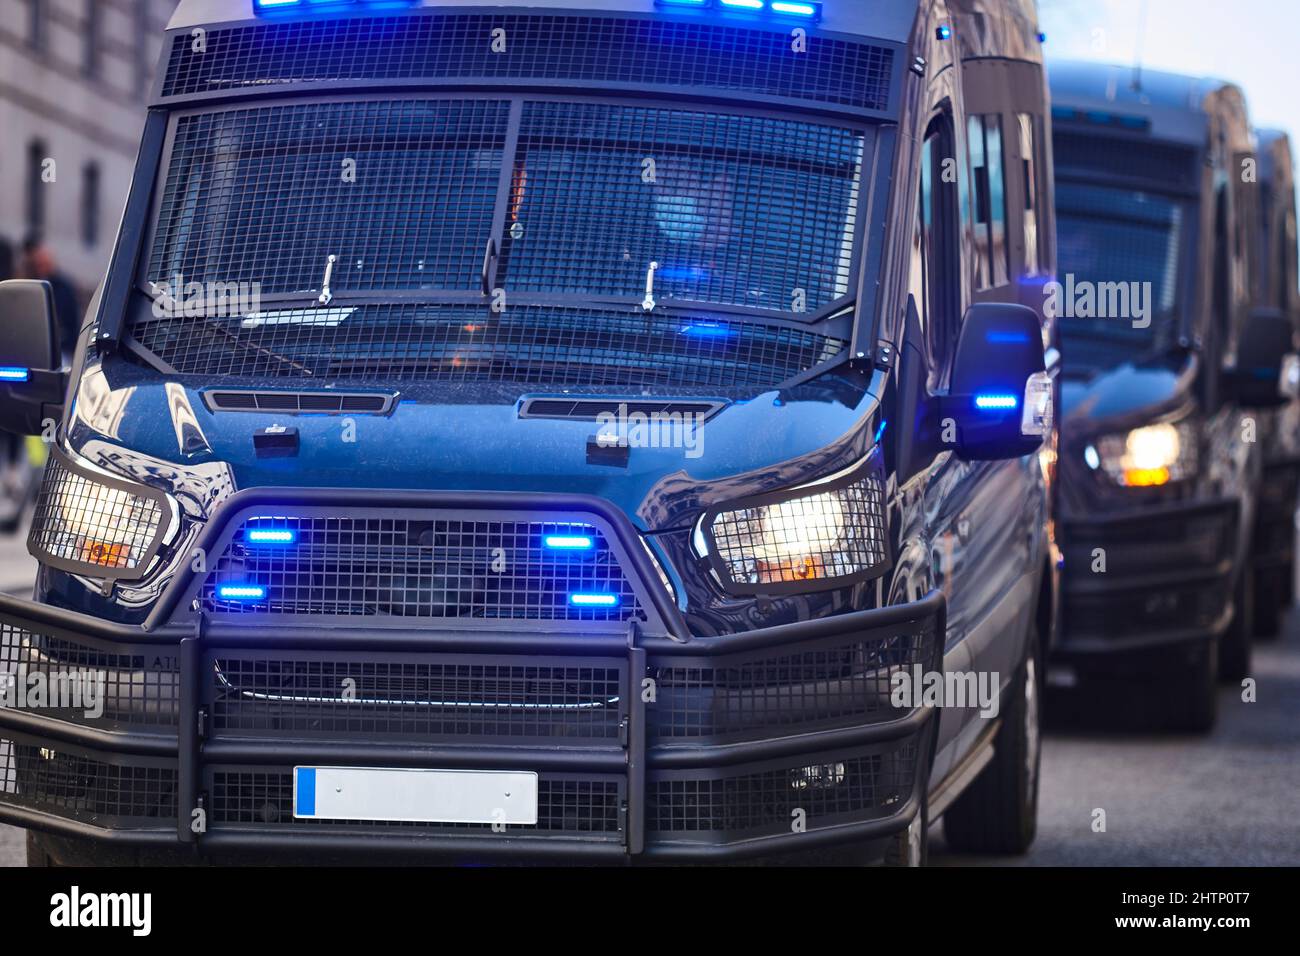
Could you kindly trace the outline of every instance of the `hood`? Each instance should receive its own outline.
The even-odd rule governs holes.
[[[1065,377],[1062,383],[1062,425],[1067,434],[1093,433],[1139,425],[1174,410],[1190,402],[1199,362],[1194,355],[1180,362],[1136,365],[1129,363],[1099,372],[1087,379]]]
[[[257,487],[296,487],[545,492],[591,495],[607,499],[633,516],[651,491],[671,475],[699,483],[717,482],[806,457],[870,426],[879,403],[868,387],[812,385],[727,402],[694,433],[678,431],[672,447],[646,447],[636,442],[628,451],[626,465],[589,461],[588,444],[600,428],[595,422],[520,418],[520,402],[458,400],[454,403],[403,396],[388,415],[342,415],[212,411],[200,390],[135,368],[110,375],[96,364],[83,376],[69,421],[68,438],[71,449],[103,462],[114,459],[115,448],[161,464],[150,473],[164,477],[170,464],[196,472],[220,467],[235,490]],[[290,457],[267,457],[254,446],[255,433],[275,427],[298,430],[298,452]],[[785,479],[812,479],[795,468],[780,470]],[[295,388],[282,382],[266,390]]]

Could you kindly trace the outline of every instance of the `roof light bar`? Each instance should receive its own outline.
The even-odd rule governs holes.
[[[820,20],[823,6],[820,0],[655,0],[659,7],[673,8],[716,9],[732,12],[767,13],[782,17],[790,17],[808,20]]]
[[[277,13],[301,10],[310,10],[314,12],[333,12],[349,9],[408,7],[416,4],[419,0],[254,0],[254,10],[258,13]]]

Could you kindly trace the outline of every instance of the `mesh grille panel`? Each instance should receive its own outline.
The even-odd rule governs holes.
[[[64,466],[57,457],[51,457],[38,498],[28,543],[37,554],[104,569],[129,570],[139,567],[158,535],[163,518],[162,505],[153,498],[139,496],[92,480]]]
[[[332,279],[332,290],[444,289],[477,290],[499,184],[509,104],[501,101],[394,100],[362,103],[321,103],[212,113],[179,118],[151,262],[150,279],[163,284],[179,274],[186,282],[259,283],[262,294],[321,290],[329,255],[339,256]],[[349,177],[347,161],[356,164]]]
[[[1194,151],[1187,147],[1144,140],[1139,141],[1063,130],[1058,127],[1053,134],[1054,156],[1057,172],[1070,171],[1095,172],[1141,178],[1173,186],[1195,186],[1197,170]]]
[[[504,833],[494,834],[490,824],[465,824],[293,819],[292,773],[278,770],[264,771],[219,769],[213,773],[213,801],[212,820],[216,825],[319,827],[340,829],[444,831],[504,838],[537,835],[584,834],[618,836],[624,785],[612,778],[579,778],[571,776],[542,774],[538,782],[538,823],[534,826],[509,826]]]
[[[278,324],[252,324],[236,320],[146,319],[135,322],[134,335],[141,344],[183,374],[240,377],[312,378],[353,381],[504,382],[532,385],[686,388],[772,387],[836,356],[847,346],[843,340],[795,329],[721,320],[701,324],[679,316],[601,310],[520,307],[492,317],[482,308],[412,305],[336,310],[333,320],[304,321],[305,312]]]
[[[530,663],[508,664],[495,657],[489,662],[396,660],[392,661],[296,659],[280,657],[252,658],[223,653],[216,661],[212,716],[215,733],[237,735],[416,736],[424,740],[502,737],[517,742],[524,738],[557,738],[614,741],[619,736],[621,673],[617,666]],[[348,690],[356,696],[343,700]]]
[[[789,311],[800,294],[810,312],[848,295],[863,150],[861,135],[850,130],[795,121],[611,105],[526,102],[513,174],[512,202],[502,246],[502,286],[512,291],[643,296],[649,264],[657,261],[656,296]]]
[[[897,719],[907,713],[891,706],[891,675],[917,664],[928,670],[938,666],[938,645],[932,629],[919,632],[852,642],[831,642],[807,650],[743,654],[716,666],[674,666],[657,668],[658,701],[648,712],[652,737],[663,739],[723,738],[735,740],[823,729],[827,727]]]
[[[887,560],[883,495],[881,480],[874,473],[849,485],[816,495],[720,514],[711,525],[716,551],[735,584],[795,583],[804,581],[850,577],[883,566]]]
[[[828,757],[825,765],[786,768],[707,779],[686,777],[660,780],[648,785],[647,826],[653,831],[683,835],[721,832],[740,837],[790,832],[793,811],[804,810],[809,829],[886,816],[902,807],[911,794],[916,770],[917,746],[909,742],[881,752],[851,757]]]
[[[0,624],[0,707],[19,707],[26,711],[97,726],[175,727],[179,695],[179,679],[173,654],[116,648],[105,652],[82,643],[38,635],[9,624]]]
[[[602,534],[586,525],[437,518],[284,518],[256,519],[243,526],[204,584],[204,601],[211,611],[250,615],[384,615],[432,618],[451,617],[589,621],[623,621],[644,616],[635,593]],[[249,543],[247,531],[265,526],[294,531],[297,542],[288,546],[262,546]],[[589,536],[593,547],[582,553],[548,551],[542,539],[551,534]],[[265,600],[244,603],[220,599],[222,585],[250,585],[266,588]],[[574,594],[610,595],[616,602],[609,606],[576,606],[571,599]]]
[[[176,769],[158,762],[151,766],[115,764],[76,753],[59,745],[53,749],[13,739],[0,738],[0,802],[101,826],[160,825],[172,822],[176,816]]]
[[[244,88],[255,92],[270,84],[306,84],[337,80],[463,79],[542,80],[632,85],[636,88],[711,89],[784,98],[800,98],[870,110],[886,109],[893,61],[893,50],[872,45],[811,36],[807,53],[792,52],[789,34],[709,24],[589,16],[453,15],[442,14],[269,24],[207,31],[205,52],[196,52],[188,32],[175,36],[162,88],[165,97]],[[507,51],[495,54],[491,48],[492,30],[506,30]]]

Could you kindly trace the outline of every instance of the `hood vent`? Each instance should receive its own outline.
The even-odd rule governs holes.
[[[725,407],[726,403],[719,401],[687,401],[604,398],[529,398],[522,403],[519,413],[520,419],[542,419],[596,422],[605,414],[616,416],[636,414],[666,416],[693,416],[699,421],[710,419]]]
[[[205,392],[203,397],[208,408],[214,412],[259,412],[325,414],[368,414],[383,415],[389,413],[398,402],[397,394],[386,394],[328,391],[262,391],[229,389]]]

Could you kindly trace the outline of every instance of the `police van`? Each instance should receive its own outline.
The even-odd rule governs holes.
[[[1245,97],[1236,86],[1218,81],[1088,63],[1052,63],[1051,82],[1061,289],[1058,318],[1063,355],[1060,523],[1064,553],[1064,622],[1052,680],[1081,685],[1119,682],[1157,706],[1159,722],[1178,730],[1207,731],[1215,721],[1218,677],[1236,681],[1248,675],[1254,626],[1254,531],[1267,429],[1261,429],[1261,411],[1281,404],[1281,367],[1292,346],[1290,326],[1278,316],[1255,308],[1251,293],[1259,187]]]
[[[940,816],[955,849],[1023,853],[1036,832],[1042,667],[1058,613],[1052,501],[1056,348],[1040,294],[1054,267],[1050,118],[1032,0],[536,0],[524,4],[182,0],[171,24],[121,231],[70,369],[59,369],[47,287],[23,282],[0,285],[1,426],[50,436],[52,453],[29,542],[41,566],[34,600],[0,599],[4,665],[17,692],[0,711],[0,820],[27,828],[35,864],[192,859],[723,861],[765,856],[918,865]],[[32,688],[61,682],[82,694],[41,698]]]

